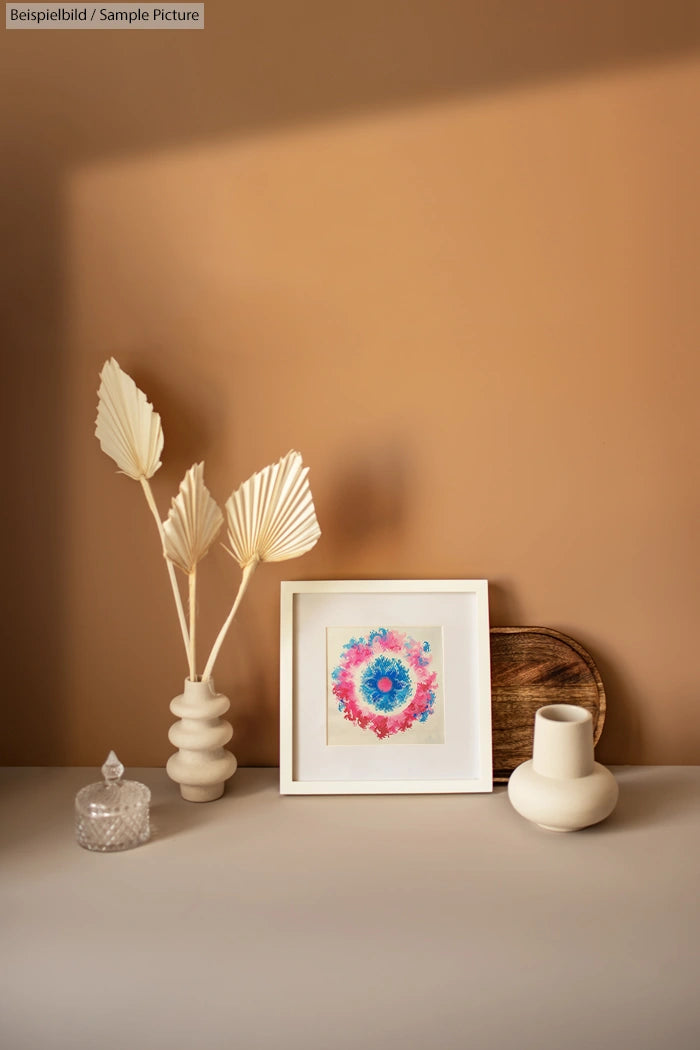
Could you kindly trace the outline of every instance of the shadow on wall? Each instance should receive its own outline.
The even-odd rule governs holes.
[[[684,0],[630,3],[626,0],[547,0],[536,5],[510,0],[494,5],[456,0],[393,0],[336,5],[316,0],[301,5],[272,0],[246,5],[207,0],[207,30],[193,33],[4,33],[0,109],[5,160],[0,173],[4,254],[5,320],[9,399],[6,423],[5,491],[12,493],[12,513],[7,523],[4,622],[8,745],[13,755],[35,763],[61,763],[69,705],[62,682],[63,532],[68,518],[62,474],[62,396],[69,379],[63,372],[65,285],[61,196],[65,173],[90,159],[161,149],[274,126],[432,100],[447,94],[480,93],[688,52],[700,43],[698,8]],[[348,544],[359,543],[369,531],[396,528],[403,512],[406,481],[399,470],[389,505],[378,466],[367,480],[365,465],[337,482],[357,498],[346,499],[343,520],[329,521],[328,529]],[[166,407],[169,393],[151,385]]]
[[[156,371],[140,365],[130,370],[130,374],[140,389],[148,392],[148,397],[161,417],[163,427],[167,437],[167,457],[169,466],[176,477],[182,477],[192,464],[192,449],[197,449],[196,460],[209,463],[212,451],[216,446],[216,437],[220,432],[226,416],[226,406],[220,399],[210,396],[206,398],[207,408],[206,415],[192,409],[192,392],[200,383],[204,386],[205,380],[199,378],[195,370],[191,375],[187,389],[169,383],[167,369]],[[99,381],[96,376],[95,392]],[[163,347],[163,360],[167,357]],[[196,360],[196,349],[193,355]]]
[[[468,0],[362,0],[346,6],[313,0],[291,5],[283,0],[264,0],[248,5],[208,0],[205,31],[78,34],[18,33],[6,35],[2,44],[10,56],[3,62],[11,91],[3,92],[10,118],[30,133],[40,131],[43,146],[64,164],[158,148],[294,122],[432,100],[448,94],[487,92],[612,66],[620,66],[692,50],[700,41],[700,18],[696,6],[684,0],[670,0],[661,7],[656,0],[584,0],[527,2],[508,0],[489,5]],[[19,92],[30,69],[31,91]]]
[[[324,501],[327,505],[322,515],[325,524],[324,533],[327,558],[333,559],[334,553],[342,555],[365,549],[373,543],[387,541],[400,546],[407,519],[408,503],[411,497],[411,486],[406,459],[401,448],[401,443],[397,441],[394,447],[385,442],[379,447],[356,452],[352,459],[347,459],[340,464]]]

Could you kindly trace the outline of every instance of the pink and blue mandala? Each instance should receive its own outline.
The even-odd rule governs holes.
[[[347,720],[383,739],[408,730],[417,724],[426,722],[434,710],[437,692],[437,675],[431,668],[430,644],[426,641],[420,642],[396,629],[380,628],[369,632],[367,637],[353,638],[344,644],[339,664],[332,670],[333,692],[338,701],[338,709]]]

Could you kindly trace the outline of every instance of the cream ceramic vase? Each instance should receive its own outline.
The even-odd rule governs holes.
[[[513,806],[522,816],[543,828],[556,831],[574,831],[602,821],[614,810],[618,797],[618,786],[612,774],[605,767],[594,761],[592,715],[585,709],[571,704],[556,704],[540,708],[535,715],[533,758],[516,768],[508,782],[508,795]]]
[[[223,795],[226,780],[237,770],[237,759],[225,746],[234,734],[231,724],[221,717],[230,707],[229,698],[215,692],[212,680],[196,681],[186,679],[183,693],[171,702],[170,709],[179,719],[169,730],[169,741],[180,750],[168,759],[166,770],[171,779],[179,784],[183,799],[194,802],[205,802],[217,799]]]

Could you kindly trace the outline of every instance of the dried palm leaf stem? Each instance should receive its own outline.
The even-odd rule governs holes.
[[[169,575],[183,640],[188,661],[190,677],[194,680],[196,676],[191,650],[189,633],[181,596],[176,579],[174,565],[165,552],[165,538],[162,523],[148,479],[143,476],[139,478],[148,505],[156,522],[161,542],[163,555]]]
[[[232,607],[214,643],[202,675],[202,680],[206,681],[211,677],[215,663],[224,640],[247,588],[253,573],[258,564],[260,559],[256,557],[243,567],[241,581]]]

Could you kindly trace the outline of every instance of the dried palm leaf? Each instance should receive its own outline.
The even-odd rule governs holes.
[[[178,496],[173,499],[169,516],[163,525],[165,540],[165,553],[178,568],[188,575],[193,574],[197,564],[210,548],[224,521],[223,514],[204,484],[203,475],[204,463],[199,463],[189,469],[180,485]]]
[[[204,463],[198,463],[188,470],[180,486],[178,495],[173,499],[169,517],[163,524],[165,553],[168,558],[189,577],[189,609],[190,613],[188,659],[191,680],[196,680],[196,592],[197,564],[210,548],[224,521],[223,514],[204,484],[203,475]]]
[[[307,478],[308,468],[302,466],[302,456],[297,452],[291,451],[278,462],[255,474],[238,488],[226,502],[227,523],[231,552],[242,568],[252,562],[263,561],[281,561],[299,556],[312,548],[321,535]]]
[[[161,465],[160,457],[163,447],[163,436],[160,417],[130,376],[124,373],[114,358],[104,364],[100,377],[101,381],[98,393],[99,401],[95,432],[103,451],[115,461],[122,472],[135,480],[150,479]]]
[[[255,474],[240,486],[225,503],[231,554],[243,569],[243,576],[232,608],[214,644],[203,674],[205,680],[211,676],[217,656],[256,566],[261,561],[281,561],[299,556],[312,548],[321,534],[307,478],[308,468],[303,467],[301,454],[291,451],[278,462]]]
[[[122,370],[116,360],[112,358],[105,363],[100,374],[101,383],[98,392],[98,410],[95,433],[104,452],[114,460],[124,474],[140,482],[148,505],[157,525],[172,589],[185,648],[189,655],[190,642],[186,620],[172,562],[165,555],[165,538],[162,523],[150,485],[149,480],[161,465],[160,457],[164,442],[160,417],[130,376]]]

